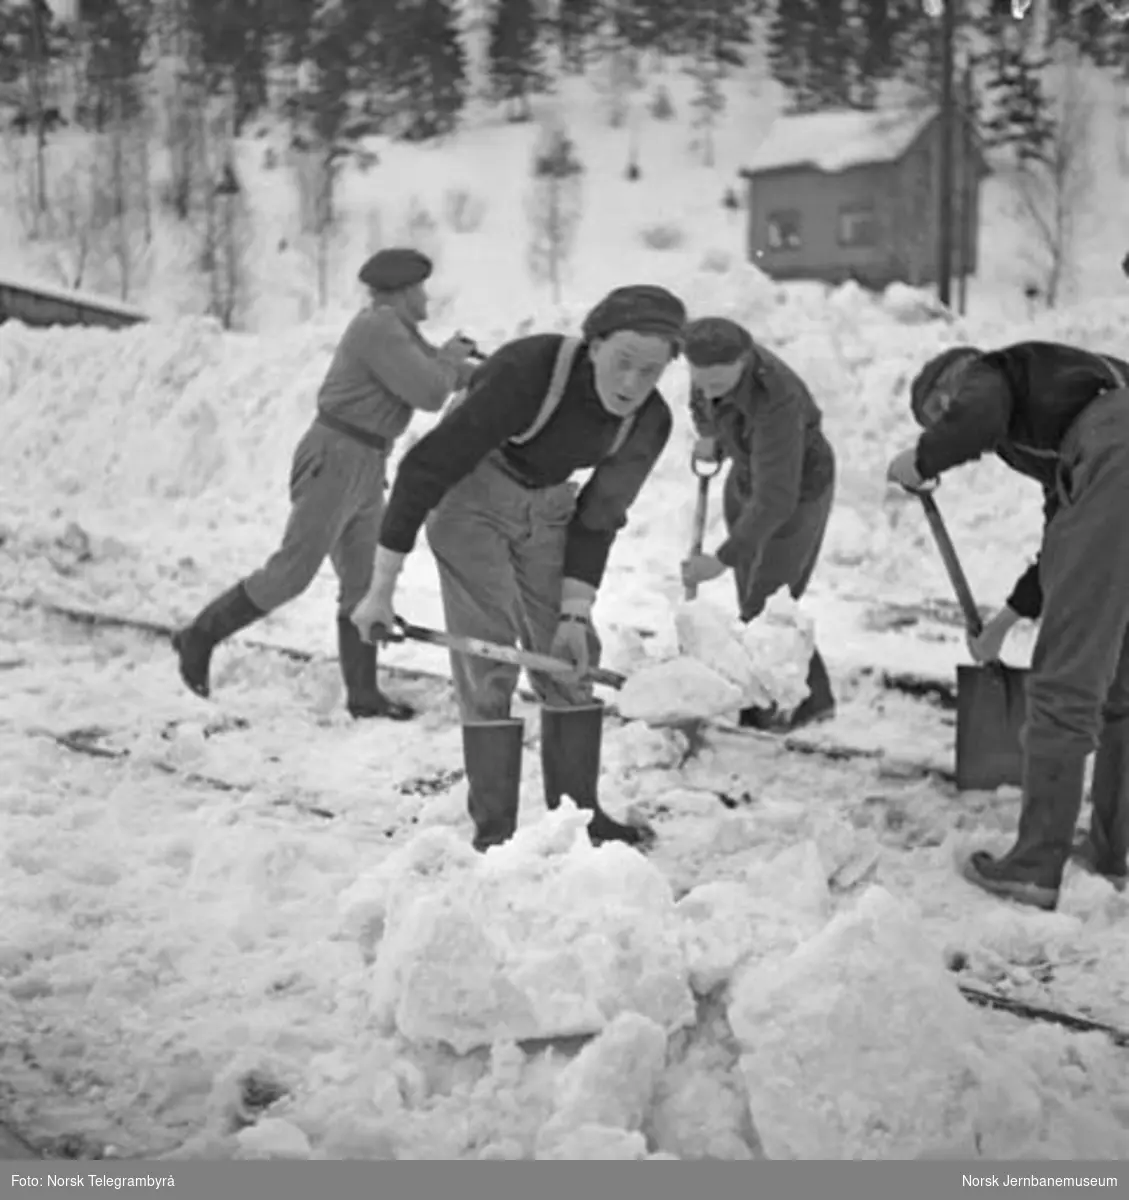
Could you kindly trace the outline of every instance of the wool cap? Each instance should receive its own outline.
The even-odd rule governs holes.
[[[406,247],[390,247],[378,251],[365,262],[358,274],[359,281],[368,287],[381,292],[393,292],[422,283],[432,275],[433,264],[430,258],[415,249]]]
[[[963,345],[949,348],[928,361],[915,377],[911,386],[911,410],[919,425],[925,426],[924,407],[932,392],[945,372],[952,366],[962,361],[969,361],[981,355],[982,351],[975,347]]]
[[[735,364],[753,349],[752,338],[742,326],[728,318],[718,317],[705,317],[694,320],[687,325],[685,336],[685,351],[688,362],[695,367],[705,367]]]
[[[629,331],[666,337],[671,341],[676,351],[680,350],[687,316],[686,308],[679,298],[664,288],[652,285],[630,285],[614,289],[590,310],[582,325],[582,334],[588,341],[622,331]]]

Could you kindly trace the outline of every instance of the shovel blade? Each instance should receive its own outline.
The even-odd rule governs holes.
[[[996,663],[983,666],[959,665],[957,671],[956,783],[958,791],[993,790],[1001,786],[1021,786],[1023,754],[1020,737],[1026,714],[1026,670]]]

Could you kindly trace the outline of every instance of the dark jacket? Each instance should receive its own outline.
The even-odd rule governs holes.
[[[452,488],[492,452],[499,451],[501,468],[526,487],[545,488],[567,481],[576,471],[596,467],[578,496],[576,511],[568,532],[564,574],[598,588],[617,532],[626,524],[628,512],[670,438],[672,423],[670,408],[655,390],[637,411],[631,433],[614,455],[607,457],[622,423],[605,409],[595,390],[593,367],[585,345],[577,353],[560,403],[543,429],[528,442],[513,446],[508,440],[526,431],[540,414],[563,337],[554,333],[518,338],[499,349],[472,376],[465,399],[403,456],[383,517],[380,544],[393,552],[409,553],[428,514]]]
[[[697,390],[691,392],[691,415],[699,435],[716,437],[722,457],[732,462],[733,482],[739,494],[747,497],[742,514],[716,555],[726,565],[758,556],[774,533],[792,517],[798,505],[823,493],[834,482],[834,453],[822,430],[822,414],[801,378],[773,353],[754,343],[749,365],[733,391],[716,401],[707,401]]]
[[[1076,418],[1096,396],[1129,382],[1129,364],[1119,359],[1056,343],[1024,342],[979,356],[960,379],[958,390],[943,418],[919,437],[916,460],[918,472],[927,480],[992,451],[1011,468],[1039,483],[1044,490],[1044,523],[1049,524],[1059,507],[1057,484],[1059,453],[1064,437]],[[1041,616],[1043,600],[1038,557],[1018,581],[1007,603],[1018,615],[1033,620]]]

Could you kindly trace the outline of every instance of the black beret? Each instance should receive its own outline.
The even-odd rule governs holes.
[[[358,279],[367,287],[384,292],[392,292],[420,284],[430,277],[434,265],[426,255],[414,249],[405,247],[390,247],[377,252],[366,261],[359,272]]]
[[[590,340],[626,330],[642,333],[654,333],[668,338],[679,350],[687,317],[685,306],[679,298],[662,287],[650,285],[631,285],[615,289],[602,299],[587,315],[582,326],[583,337]]]
[[[692,366],[703,367],[734,364],[753,349],[752,338],[744,328],[732,320],[722,317],[704,317],[690,322],[686,328],[685,351],[687,359]]]
[[[980,356],[982,352],[973,346],[960,345],[947,349],[927,362],[913,381],[911,388],[911,410],[919,425],[924,425],[924,406],[930,395],[942,376],[950,367],[959,362],[968,361]]]

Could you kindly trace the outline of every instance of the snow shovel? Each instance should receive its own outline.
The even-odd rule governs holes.
[[[709,487],[711,479],[720,471],[721,461],[711,462],[691,457],[691,469],[698,479],[698,487],[690,551],[690,557],[702,554],[708,509]],[[690,602],[697,597],[698,584],[685,585],[685,599]]]
[[[498,662],[511,664],[533,671],[563,676],[575,676],[575,667],[567,661],[548,655],[493,643],[485,640],[454,635],[409,623],[397,618],[397,630],[393,632],[379,624],[373,625],[370,635],[374,641],[391,642],[410,640],[446,648],[453,651]],[[626,677],[616,672],[601,668],[591,668],[584,678],[619,690],[626,681]]]
[[[1025,692],[1026,670],[996,662],[983,665],[957,665],[956,784],[959,791],[991,790],[1004,785],[1021,786],[1023,753],[1019,737],[1026,713]],[[917,490],[918,495],[964,616],[967,630],[972,637],[980,636],[983,623],[954,547],[934,498],[928,490]]]

